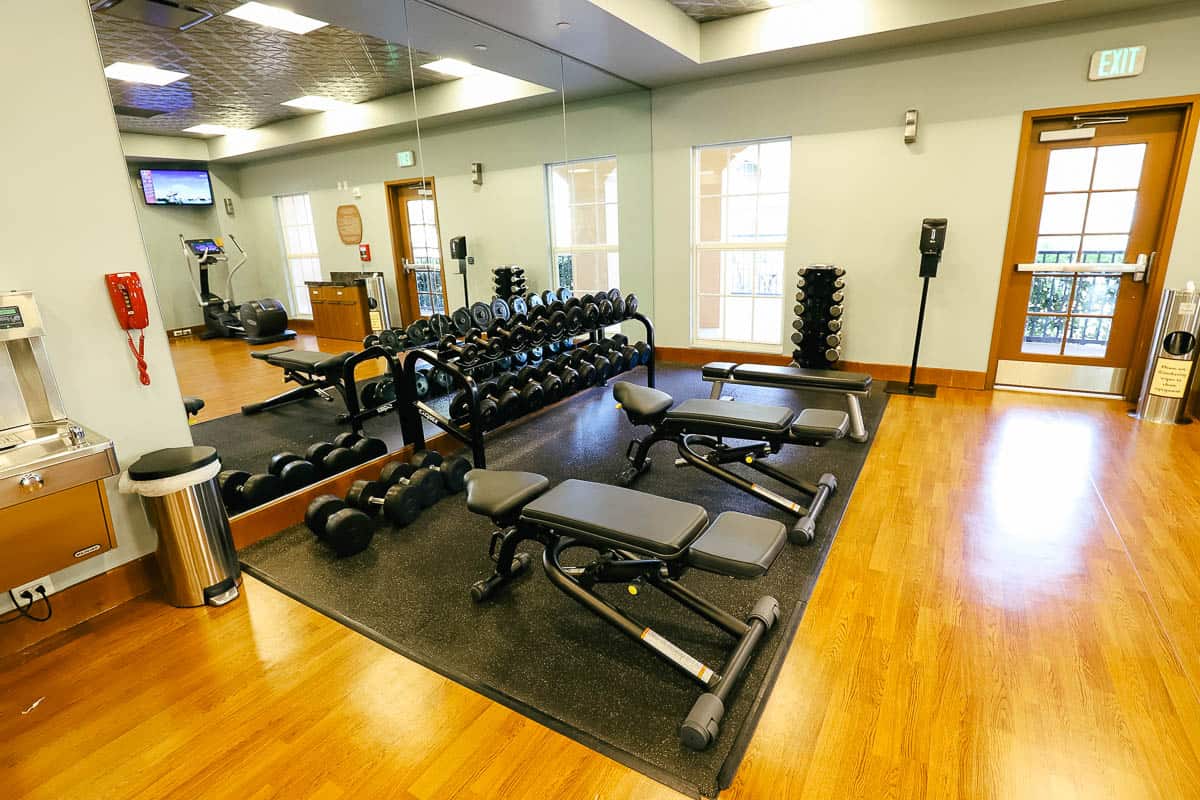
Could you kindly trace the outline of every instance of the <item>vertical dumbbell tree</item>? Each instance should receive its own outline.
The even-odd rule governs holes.
[[[495,267],[493,273],[494,293],[505,300],[510,300],[515,297],[525,297],[527,286],[523,268],[511,266]]]
[[[799,269],[795,298],[792,342],[794,347],[792,355],[795,365],[806,368],[829,368],[841,360],[842,331],[845,293],[845,269],[831,265],[814,265]]]

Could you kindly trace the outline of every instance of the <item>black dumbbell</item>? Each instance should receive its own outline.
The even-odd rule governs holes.
[[[529,337],[532,331],[515,315],[506,320],[497,319],[489,326],[488,333],[489,339],[496,339],[502,342],[508,352],[513,353],[524,351],[528,347]]]
[[[578,385],[581,390],[588,387],[598,385],[603,382],[603,377],[596,367],[587,357],[587,352],[581,348],[577,348],[564,355],[570,367],[576,371],[578,376]]]
[[[439,453],[435,451],[421,451],[414,454],[409,463],[419,472],[427,470],[440,476],[445,494],[456,494],[462,491],[465,486],[465,476],[473,468],[470,461],[460,456],[454,456],[447,460]]]
[[[512,385],[517,389],[520,396],[524,413],[530,413],[543,407],[546,403],[545,391],[539,382],[535,378],[534,368],[530,366],[524,366],[514,375]]]
[[[512,380],[509,372],[501,372],[496,376],[496,380],[487,382],[479,387],[480,392],[493,399],[497,407],[496,426],[521,416],[522,411],[522,402],[519,394],[512,386]]]
[[[278,476],[270,474],[258,474],[252,475],[248,472],[237,470],[229,470],[219,473],[218,482],[222,498],[228,510],[235,512],[259,506],[282,496],[286,491],[283,481]]]
[[[360,463],[357,456],[348,448],[338,447],[329,442],[319,442],[310,446],[305,452],[305,459],[316,466],[323,476],[333,475],[355,467]]]
[[[597,375],[593,380],[598,384],[602,384],[612,377],[613,373],[612,363],[604,354],[596,343],[590,343],[573,351],[572,358],[576,360],[576,364],[589,362],[595,367]]]
[[[578,374],[568,366],[563,367],[557,357],[553,359],[546,359],[535,367],[537,379],[541,382],[546,393],[548,402],[552,402],[576,391],[578,387]],[[547,381],[552,378],[558,380],[557,395],[551,400],[551,388],[547,387]]]
[[[480,356],[480,352],[477,345],[469,341],[459,344],[453,334],[444,335],[439,344],[439,350],[445,356],[456,358],[461,365],[468,366],[477,362]]]
[[[369,517],[361,511],[350,507],[343,499],[333,495],[322,495],[310,502],[305,515],[305,523],[321,542],[333,550],[338,557],[346,557],[359,553],[367,548],[374,535],[374,528]]]
[[[316,466],[311,462],[306,460],[296,453],[286,451],[274,455],[269,462],[268,472],[282,480],[286,492],[294,491],[317,482],[320,478],[320,474]]]
[[[406,527],[418,518],[422,510],[421,499],[417,490],[406,485],[396,484],[390,486],[382,481],[355,480],[351,485],[346,497],[346,503],[352,507],[368,514],[373,515],[381,511],[388,522],[397,527]]]
[[[347,448],[355,455],[359,463],[365,463],[376,458],[386,455],[389,451],[386,442],[380,439],[372,437],[363,437],[360,433],[347,431],[337,435],[332,441],[335,448]]]
[[[639,303],[636,294],[631,293],[625,297],[625,306],[624,315],[626,319],[630,319],[637,313]]]
[[[442,480],[437,474],[429,470],[420,470],[405,462],[393,459],[381,470],[380,479],[386,486],[397,485],[411,488],[421,508],[432,506],[440,499],[443,493]]]
[[[613,375],[619,374],[627,370],[631,366],[625,352],[618,344],[610,340],[602,340],[594,344],[595,352],[603,355],[610,361]]]
[[[489,430],[497,425],[500,414],[496,399],[485,394],[482,387],[479,387],[479,404],[478,409],[482,425],[485,430]],[[449,408],[449,412],[452,419],[459,421],[467,421],[469,417],[469,394],[465,389],[453,395]]]

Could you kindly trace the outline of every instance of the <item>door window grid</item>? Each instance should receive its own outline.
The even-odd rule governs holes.
[[[694,212],[692,258],[694,266],[695,321],[692,340],[777,345],[782,341],[784,255],[787,239],[788,184],[790,177],[790,139],[774,139],[694,148]]]
[[[275,196],[277,213],[287,269],[289,288],[294,310],[297,315],[311,317],[312,311],[306,281],[319,281],[323,277],[316,240],[310,197],[307,193]]]
[[[419,312],[424,317],[445,313],[441,268],[440,249],[435,209],[433,199],[407,199],[406,204],[410,242],[416,271],[415,275]]]
[[[1034,263],[1125,264],[1129,237],[1132,229],[1146,145],[1138,144],[1056,149],[1050,153]],[[1101,358],[1106,355],[1121,279],[1119,275],[1082,272],[1037,272],[1033,273],[1021,350],[1026,353]]]
[[[617,169],[616,156],[547,164],[547,172],[552,271],[557,288],[567,287],[577,296],[620,287]]]

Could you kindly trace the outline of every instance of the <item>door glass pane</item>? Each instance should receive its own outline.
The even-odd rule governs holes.
[[[1105,354],[1111,331],[1112,318],[1079,317],[1070,319],[1069,333],[1063,355],[1081,357],[1103,358]]]
[[[1086,263],[1126,263],[1126,251],[1129,237],[1125,235],[1094,235],[1083,237],[1082,251],[1080,261]]]
[[[1129,232],[1132,226],[1137,197],[1137,191],[1123,191],[1098,193],[1092,194],[1087,215],[1086,233],[1105,233],[1116,234]]]
[[[1109,146],[1099,148],[1092,190],[1102,190],[1136,189],[1139,185],[1146,146],[1145,142],[1136,144]]]
[[[1070,263],[1075,261],[1080,244],[1080,236],[1043,236],[1038,238],[1035,262],[1040,263]]]
[[[1060,353],[1067,318],[1063,316],[1027,316],[1022,344],[1022,352],[1027,353],[1056,355]]]
[[[420,313],[423,316],[431,316],[434,312],[434,308],[431,299],[431,295],[418,293]]]
[[[1032,279],[1028,307],[1028,311],[1033,312],[1051,313],[1055,312],[1066,313],[1070,296],[1073,279],[1071,275],[1034,275]]]
[[[1077,280],[1074,299],[1071,310],[1073,314],[1095,314],[1110,315],[1114,313],[1116,301],[1120,286],[1120,276],[1080,276]]]
[[[1043,235],[1052,234],[1076,234],[1083,230],[1084,217],[1088,195],[1084,193],[1048,195],[1044,197],[1039,233]],[[1119,228],[1103,232],[1120,232]]]
[[[429,292],[430,290],[429,273],[425,271],[418,271],[415,273],[417,288],[418,292]]]
[[[1088,147],[1055,150],[1050,153],[1045,192],[1073,192],[1086,191],[1091,184],[1093,163],[1095,158],[1095,148]]]

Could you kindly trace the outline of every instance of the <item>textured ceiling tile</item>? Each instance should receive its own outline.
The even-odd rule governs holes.
[[[699,22],[703,22],[736,16],[761,10],[771,7],[769,0],[670,0],[670,2],[689,16]]]
[[[223,15],[242,0],[208,0],[194,3],[220,15],[183,33],[99,13],[93,15],[105,66],[117,61],[141,63],[188,73],[189,77],[163,87],[108,80],[113,104],[166,112],[149,119],[117,115],[120,130],[145,133],[178,134],[185,128],[204,122],[238,128],[252,128],[302,114],[279,103],[304,95],[321,95],[348,102],[361,102],[408,91],[412,86],[409,50],[405,46],[330,25],[301,36]],[[416,69],[416,88],[450,79]],[[435,55],[413,50],[412,67],[435,60]]]

